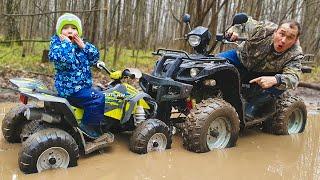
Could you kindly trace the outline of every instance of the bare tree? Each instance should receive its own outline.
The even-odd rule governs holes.
[[[14,39],[21,39],[21,36],[15,18],[8,16],[7,15],[5,19],[6,21],[6,30],[5,39],[9,40]],[[6,5],[6,13],[9,14],[13,14],[17,12],[19,8],[20,4],[20,2],[15,1],[11,0],[7,0]],[[21,43],[20,44],[21,46]]]
[[[36,40],[43,41],[48,41],[51,35],[55,34],[55,25],[58,17],[66,12],[71,12],[79,16],[82,21],[84,37],[106,51],[107,52],[109,46],[115,47],[116,51],[114,58],[114,64],[121,53],[121,49],[126,48],[132,49],[133,55],[138,58],[137,54],[142,50],[164,47],[188,49],[185,41],[176,41],[190,31],[182,21],[183,14],[187,13],[191,15],[191,27],[202,26],[208,27],[213,37],[218,32],[222,32],[230,22],[235,13],[244,12],[258,20],[268,20],[278,23],[282,20],[290,18],[295,19],[301,22],[303,32],[300,41],[305,52],[312,53],[317,55],[316,59],[319,59],[320,43],[320,0],[288,0],[284,1],[274,0],[168,0],[74,0],[70,1],[58,0],[0,0],[0,16],[5,21],[0,21],[0,36],[6,40],[1,42],[10,42],[14,41],[23,44],[23,55],[30,53],[33,48],[32,42]],[[214,40],[210,45],[214,45]]]

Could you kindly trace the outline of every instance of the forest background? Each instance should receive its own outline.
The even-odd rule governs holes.
[[[182,16],[186,13],[191,14],[191,27],[201,26],[208,27],[213,37],[217,33],[221,33],[231,23],[233,15],[243,11],[257,20],[267,20],[277,23],[285,19],[294,19],[301,23],[302,31],[300,42],[305,54],[311,54],[313,73],[304,76],[303,81],[320,83],[320,0],[190,0],[67,0],[0,0],[0,87],[6,86],[7,74],[17,74],[22,71],[31,74],[40,74],[52,77],[53,71],[53,65],[47,62],[47,55],[50,37],[55,33],[55,24],[59,16],[66,12],[74,13],[82,19],[84,33],[83,37],[97,46],[101,53],[101,60],[105,61],[113,69],[123,69],[127,67],[137,67],[145,72],[150,72],[156,59],[150,53],[158,48],[180,49],[189,51],[186,41],[180,40],[188,31],[188,27],[182,22]],[[217,47],[215,52],[225,49]],[[211,45],[216,45],[213,38]]]

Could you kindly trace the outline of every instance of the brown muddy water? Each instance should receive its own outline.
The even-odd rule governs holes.
[[[116,139],[114,144],[102,153],[96,153],[80,158],[77,167],[65,169],[51,170],[36,174],[26,175],[19,170],[18,163],[18,152],[20,148],[21,144],[8,144],[4,139],[1,132],[0,139],[0,179],[8,180],[29,179],[35,180],[54,179],[126,179],[141,180],[168,179],[180,180],[191,179],[284,179],[300,180],[320,179],[320,115],[315,108],[309,108],[309,113],[307,126],[305,132],[299,135],[283,136],[277,136],[264,133],[258,130],[246,130],[240,136],[236,147],[227,149],[213,151],[208,153],[199,154],[190,152],[183,148],[181,137],[177,135],[174,138],[172,149],[161,152],[156,152],[143,155],[138,155],[129,151],[128,146],[128,141],[129,137],[126,135],[116,135]],[[0,105],[0,121],[2,121],[4,115],[15,103],[4,103]]]

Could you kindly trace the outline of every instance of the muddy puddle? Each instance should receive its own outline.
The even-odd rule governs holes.
[[[89,156],[83,157],[78,161],[78,166],[74,168],[46,171],[39,174],[25,175],[19,170],[18,163],[18,152],[20,148],[20,144],[9,144],[5,142],[1,132],[0,139],[0,179],[8,180],[29,179],[35,180],[52,179],[111,179],[129,179],[138,180],[171,179],[179,180],[192,179],[289,179],[295,180],[308,179],[320,179],[320,116],[317,108],[309,109],[308,123],[305,132],[299,135],[285,136],[277,136],[264,133],[258,130],[247,130],[241,134],[236,147],[228,149],[213,151],[208,153],[200,154],[193,153],[183,149],[181,137],[176,135],[174,138],[172,149],[158,153],[152,153],[145,155],[138,155],[129,151],[128,146],[128,135],[117,135],[115,143],[102,153],[95,153]],[[9,110],[15,103],[0,104],[0,121],[2,121],[5,112]]]

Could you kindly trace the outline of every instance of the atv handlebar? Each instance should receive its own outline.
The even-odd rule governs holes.
[[[136,76],[129,71],[131,70],[125,69],[122,73],[122,77],[118,77],[121,79],[123,77],[128,77],[132,79],[136,78],[134,77]],[[112,71],[107,68],[104,64],[99,64],[98,62],[97,67],[100,69],[102,69],[106,71],[108,75],[111,75],[112,73]]]
[[[188,54],[187,52],[183,51],[168,49],[158,48],[156,52],[152,52],[153,56],[154,55],[162,56],[164,54],[161,52],[166,52],[164,53],[169,52],[177,53],[184,54],[188,59],[192,59],[191,58]]]
[[[111,71],[103,64],[97,63],[97,68],[105,70],[109,76],[111,73]]]
[[[227,40],[227,41],[231,42],[233,41],[230,41],[230,37],[227,37],[222,34],[217,34],[216,37],[216,41],[220,41]],[[238,37],[236,41],[245,41],[249,38],[244,37]]]
[[[135,74],[133,74],[129,71],[131,70],[125,69],[122,73],[123,78],[124,77],[128,77],[132,79],[136,78],[135,77]]]

